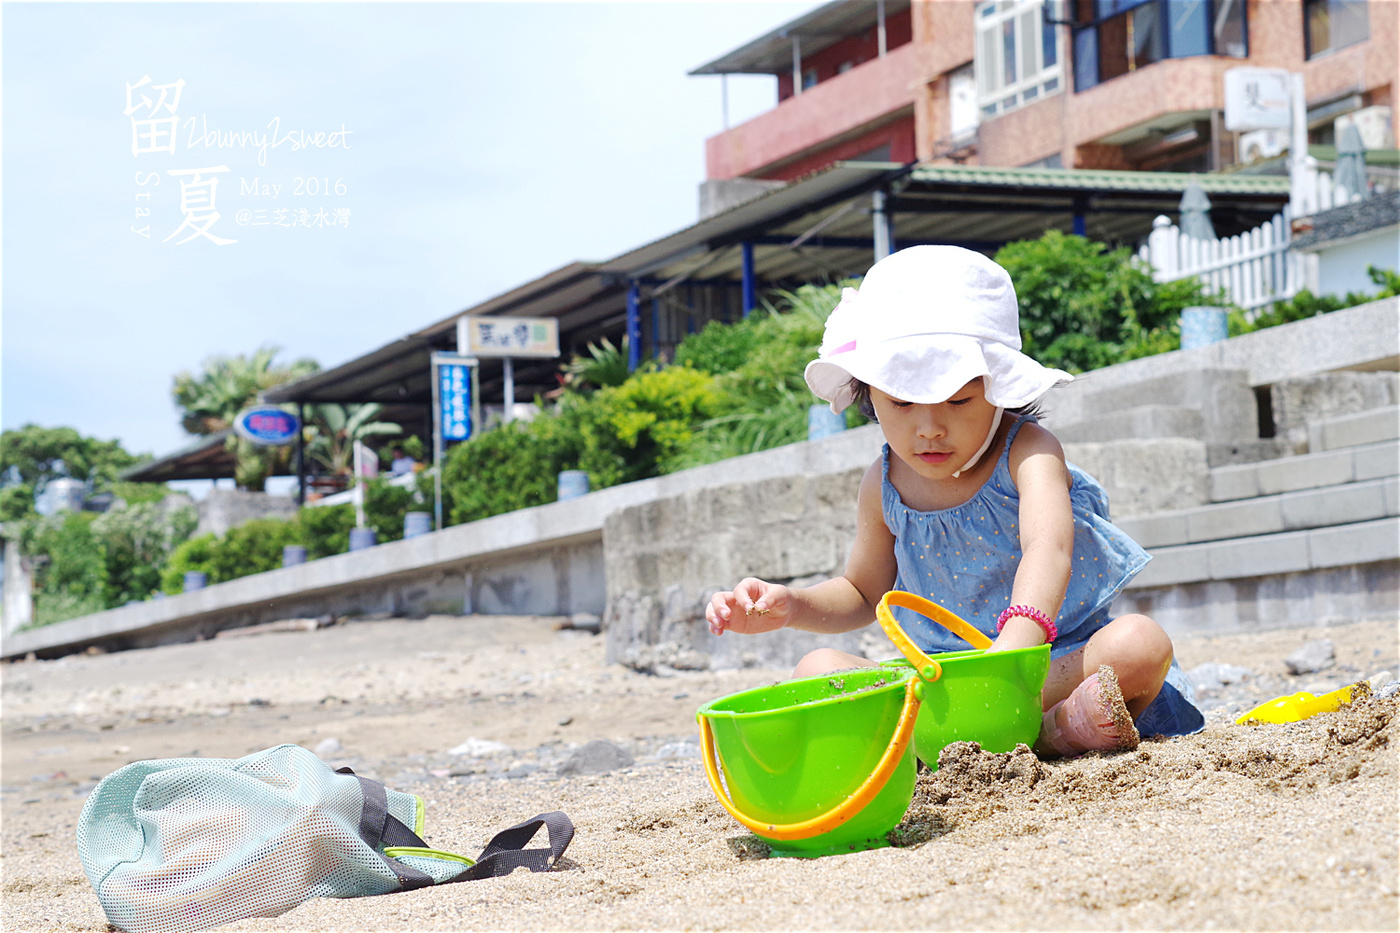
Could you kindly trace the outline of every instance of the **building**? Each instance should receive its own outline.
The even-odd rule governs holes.
[[[1285,69],[1304,74],[1311,143],[1331,144],[1336,117],[1368,110],[1389,126],[1396,84],[1399,3],[1351,0],[836,0],[690,72],[695,75],[774,74],[779,94],[775,108],[710,138],[705,146],[708,188],[791,180],[839,160],[868,159],[985,165],[1193,172],[1225,170],[1249,157],[1276,155],[1287,143],[1286,134],[1244,136],[1224,129],[1224,70],[1242,65]],[[1369,148],[1394,147],[1390,134]]]

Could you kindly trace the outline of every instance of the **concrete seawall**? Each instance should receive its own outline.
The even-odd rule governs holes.
[[[1158,614],[1170,629],[1265,627],[1383,614],[1400,603],[1396,490],[1400,453],[1394,370],[1400,369],[1400,299],[1387,299],[1195,349],[1160,355],[1089,373],[1052,397],[1046,424],[1084,442],[1066,444],[1067,455],[1104,483],[1118,519],[1158,557],[1124,597],[1121,605]],[[642,668],[787,664],[817,642],[803,633],[785,632],[763,639],[711,639],[703,629],[703,605],[708,592],[751,574],[800,583],[840,573],[853,538],[854,499],[861,472],[878,454],[882,438],[873,424],[817,441],[794,444],[376,547],[223,583],[193,593],[140,603],[4,637],[3,656],[52,656],[96,645],[110,650],[208,637],[224,628],[323,614],[405,616],[444,613],[567,615],[582,612],[603,616],[611,659]],[[1275,416],[1304,396],[1313,407],[1294,419],[1291,438],[1259,436],[1271,392]],[[882,635],[869,631],[821,641],[854,651],[883,650]],[[1127,435],[1099,442],[1093,426],[1112,418]],[[1356,380],[1376,382],[1358,394]]]

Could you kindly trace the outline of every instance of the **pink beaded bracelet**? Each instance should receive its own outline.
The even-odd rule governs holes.
[[[1046,643],[1053,643],[1058,634],[1057,628],[1053,620],[1043,612],[1034,607],[1026,605],[1013,605],[1004,610],[998,617],[996,629],[999,634],[1010,619],[1017,616],[1025,617],[1033,621],[1043,629],[1046,635]]]

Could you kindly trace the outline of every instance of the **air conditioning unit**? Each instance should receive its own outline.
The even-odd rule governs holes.
[[[1238,162],[1246,164],[1281,155],[1288,147],[1288,135],[1285,131],[1268,129],[1252,131],[1242,134],[1239,138],[1239,147]]]

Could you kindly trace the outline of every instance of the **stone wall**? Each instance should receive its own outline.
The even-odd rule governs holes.
[[[811,648],[827,646],[860,653],[862,632],[833,637],[786,630],[757,637],[730,635],[715,640],[704,621],[704,608],[713,591],[732,588],[747,575],[771,581],[807,585],[840,573],[854,538],[856,497],[864,467],[823,475],[796,475],[704,489],[619,510],[608,517],[604,526],[604,558],[607,569],[607,607],[605,627],[609,660],[647,671],[663,667],[694,669],[790,664]]]
[[[291,519],[296,514],[297,508],[295,498],[288,496],[274,496],[260,492],[216,488],[212,490],[198,504],[199,522],[195,533],[200,535],[210,533],[221,536],[230,529],[255,518],[268,518]]]

